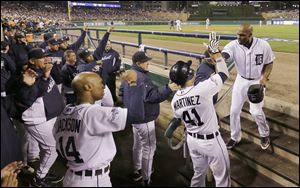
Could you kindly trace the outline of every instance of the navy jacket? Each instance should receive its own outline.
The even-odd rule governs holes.
[[[71,83],[74,78],[78,73],[77,69],[77,65],[76,64],[74,65],[70,65],[66,63],[62,68],[62,75],[63,85],[64,85],[71,88]]]
[[[21,144],[21,140],[14,127],[6,108],[6,103],[2,97],[1,100],[1,169],[7,165],[8,164],[14,161],[22,161],[23,159]],[[8,104],[9,107],[12,104]],[[4,98],[6,99],[8,99],[9,98]]]
[[[140,123],[146,123],[155,120],[158,116],[160,112],[160,108],[159,103],[162,102],[167,99],[172,92],[172,91],[167,85],[159,87],[153,84],[149,77],[148,72],[142,69],[135,64],[133,64],[131,69],[137,72],[137,85],[140,86],[142,85],[143,93],[143,106],[136,106],[137,110],[138,109],[144,110],[145,116],[145,118],[140,122],[135,122],[135,124]],[[127,82],[123,81],[120,88],[123,101],[124,104],[127,109],[130,104],[129,103],[129,86]]]
[[[14,74],[16,69],[15,64],[8,54],[6,53],[1,53],[1,92],[5,91],[5,86],[10,77]]]
[[[121,59],[119,53],[116,51],[112,49],[111,48],[108,52],[104,51],[102,59],[103,62],[102,67],[102,78],[107,84],[107,81],[108,77],[113,76],[115,77],[115,72],[119,70],[120,70],[121,63]]]
[[[102,70],[101,66],[96,64],[96,61],[102,59],[103,53],[105,49],[106,44],[108,40],[109,36],[110,33],[106,32],[101,41],[96,49],[93,54],[95,61],[91,62],[92,63],[87,63],[82,60],[79,60],[79,65],[78,63],[77,69],[79,73],[82,72],[90,71],[98,73],[100,77],[102,74]]]
[[[79,38],[76,40],[78,41],[76,41],[70,45],[69,45],[67,49],[70,49],[74,51],[75,53],[76,55],[77,53],[77,52],[80,47],[83,43],[84,41],[85,36],[86,38],[86,33],[88,32],[84,31],[83,31]]]
[[[22,82],[22,76],[16,76],[15,83],[14,87],[10,87],[11,91],[10,92],[15,94],[15,99],[21,114],[22,114],[20,118],[25,124],[32,125],[36,125],[47,121],[53,118],[58,116],[62,111],[64,107],[63,99],[61,95],[55,82],[51,76],[46,80],[42,79],[43,74],[42,70],[36,68],[31,65],[28,66],[32,69],[35,70],[38,75],[35,82],[33,86],[28,86]]]
[[[32,47],[30,44],[27,45],[19,43],[15,43],[17,44],[12,45],[12,50],[10,54],[9,54],[14,62],[16,63],[16,70],[17,74],[21,72],[22,68],[22,66],[26,64],[28,61],[28,53]]]
[[[49,49],[45,50],[47,51],[45,52],[49,54],[48,58],[49,57],[52,58],[53,67],[51,71],[51,75],[55,81],[56,84],[61,84],[62,82],[61,70],[63,66],[64,58],[64,52],[61,50],[56,51],[52,51]],[[61,63],[56,63],[59,61]]]

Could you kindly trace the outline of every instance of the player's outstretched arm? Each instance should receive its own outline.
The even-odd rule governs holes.
[[[144,104],[143,95],[144,97],[143,90],[143,85],[137,85],[137,73],[133,70],[129,70],[121,74],[121,79],[127,82],[130,87],[129,88],[129,100],[128,105],[129,103],[128,110],[127,118],[126,122],[127,124],[138,123],[142,122],[144,119]]]
[[[227,66],[223,57],[219,50],[219,45],[220,35],[218,38],[215,32],[211,32],[209,35],[209,44],[203,44],[207,46],[210,56],[215,64],[216,69],[216,73],[220,75],[222,79],[223,83],[228,77],[229,79],[229,74]]]
[[[94,54],[93,54],[96,59],[97,60],[101,60],[103,55],[103,53],[105,49],[106,44],[109,38],[109,36],[113,29],[113,27],[109,27],[107,30],[107,31],[102,38],[102,39],[98,46],[94,52]]]

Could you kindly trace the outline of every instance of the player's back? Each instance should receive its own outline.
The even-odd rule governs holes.
[[[213,103],[212,99],[214,94],[219,91],[223,84],[220,78],[219,78],[217,86],[212,86],[211,84],[212,80],[210,79],[199,83],[195,86],[191,86],[177,91],[172,100],[171,104],[174,114],[175,118],[181,118],[186,126],[188,132],[193,133],[209,134],[214,132],[218,130],[218,124],[216,114]],[[219,76],[218,74],[214,76]]]
[[[119,131],[124,129],[126,120],[127,110],[119,108],[105,107],[95,104],[83,104],[75,106],[71,104],[67,106],[62,113],[57,119],[53,131],[54,136],[56,140],[56,148],[62,156],[68,160],[68,165],[72,170],[77,171],[87,169],[96,169],[100,167],[103,167],[110,163],[115,155],[116,149],[112,134],[111,132]]]

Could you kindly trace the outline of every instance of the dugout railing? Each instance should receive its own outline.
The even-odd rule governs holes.
[[[136,33],[138,38],[138,42],[137,44],[119,41],[113,41],[115,40],[110,41],[114,44],[117,44],[122,46],[122,53],[123,57],[125,57],[126,51],[126,46],[134,47],[138,48],[143,44],[142,41],[142,34],[150,34],[154,35],[173,36],[183,37],[202,38],[209,38],[209,34],[193,33],[171,32],[148,31],[138,30],[124,30],[119,29],[113,31],[115,32],[132,33]],[[169,49],[152,46],[144,45],[144,50],[151,50],[160,52],[164,54],[164,68],[167,69],[168,67],[168,54],[180,55],[183,56],[188,57],[192,57],[200,60],[204,58],[205,57],[203,54],[199,53],[195,53],[183,51]],[[108,30],[106,29],[89,29],[88,34],[87,32],[88,38],[88,48],[92,47],[96,48],[96,44],[92,41],[96,41],[97,43],[101,40],[99,32],[102,32]],[[62,28],[56,31],[60,33],[60,35],[67,35],[73,38],[78,37],[77,35],[69,34],[68,31],[82,31],[81,29],[77,28]],[[236,36],[232,35],[220,35],[220,39],[225,40],[232,40],[236,39]],[[96,38],[91,37],[91,35],[90,31],[95,31],[96,34]],[[234,64],[229,64],[228,67],[230,71],[233,68]]]
[[[187,33],[158,32],[154,31],[126,30],[114,30],[114,32],[118,32],[137,33],[139,38],[138,44],[131,43],[111,40],[112,44],[117,44],[122,46],[122,54],[124,58],[126,53],[125,47],[128,46],[133,47],[140,48],[142,44],[142,34],[166,35],[167,36],[191,37],[198,38],[209,38],[209,34]],[[200,60],[206,57],[201,53],[193,53],[184,51],[180,51],[171,49],[157,47],[153,46],[143,45],[144,50],[151,50],[160,52],[164,53],[164,69],[168,69],[169,65],[168,64],[168,54],[173,54],[188,57],[192,57]],[[98,43],[100,40],[99,31],[106,31],[106,29],[88,29],[92,31],[96,31],[96,38],[92,38],[89,30],[87,34],[88,42],[88,47],[91,48],[96,49],[95,41]],[[160,85],[168,84],[169,79],[164,76],[155,74],[150,72],[150,76],[153,81]],[[80,36],[77,35],[69,34],[68,31],[82,31],[81,29],[75,28],[62,28],[58,30],[61,35],[68,35],[73,41]],[[232,88],[232,84],[221,97],[218,99],[217,104],[221,104],[220,103],[230,92]],[[228,40],[232,40],[236,39],[236,36],[230,35],[220,35],[220,39]],[[232,63],[227,63],[228,70],[231,71],[234,66],[234,62],[230,62]],[[128,65],[124,68],[129,68],[130,66]]]

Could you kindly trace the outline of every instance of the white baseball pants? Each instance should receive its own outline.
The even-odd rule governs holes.
[[[22,151],[24,163],[26,164],[31,161],[37,158],[39,158],[39,154],[40,150],[38,144],[38,142],[30,135],[26,129],[24,124],[17,120],[14,120],[13,122],[17,129],[18,135],[20,136],[22,143]]]
[[[37,176],[40,178],[44,178],[48,172],[50,168],[56,159],[57,157],[56,146],[56,142],[52,133],[52,131],[56,118],[52,118],[52,119],[47,121],[47,122],[37,125],[27,125],[25,126],[28,132],[39,144],[41,150],[40,153],[40,165],[37,171]]]
[[[230,119],[231,139],[232,139],[239,142],[241,139],[241,129],[240,114],[244,103],[248,98],[247,93],[249,86],[255,84],[259,84],[259,80],[248,80],[243,78],[238,74],[235,81],[233,88],[232,95],[231,107],[230,112]],[[262,108],[264,104],[264,99],[263,101],[257,104],[256,104],[249,102],[250,104],[250,112],[255,121],[258,126],[259,136],[264,137],[269,136],[270,131],[266,119],[265,115],[262,109]]]
[[[207,140],[195,138],[187,134],[187,143],[193,164],[194,174],[191,180],[191,187],[205,187],[205,181],[206,173],[209,166],[212,171],[216,183],[216,187],[230,187],[231,183],[230,176],[230,164],[228,152],[225,144],[220,134],[218,136],[213,138],[214,139]]]
[[[133,124],[133,139],[134,137],[133,146],[133,159],[134,169],[135,171],[141,169],[142,171],[142,175],[144,180],[150,180],[152,171],[153,158],[156,148],[156,140],[155,127],[155,123],[156,122],[152,121],[151,122],[140,124]]]

